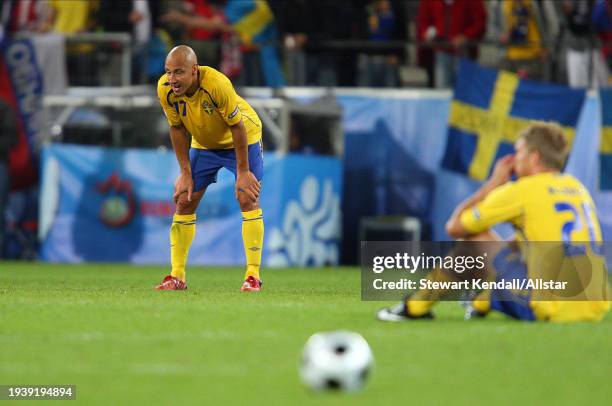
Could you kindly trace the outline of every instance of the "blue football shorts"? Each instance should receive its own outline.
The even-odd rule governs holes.
[[[527,321],[535,321],[536,318],[529,304],[532,291],[528,290],[519,292],[511,290],[491,290],[491,309],[499,311],[515,319]],[[513,250],[509,247],[505,247],[498,253],[493,262],[493,266],[496,271],[496,280],[499,281],[505,279],[506,281],[514,279],[520,280],[527,279],[527,266],[520,256],[518,252]]]
[[[225,168],[229,170],[236,176],[236,157],[234,149],[227,149],[211,150],[207,149],[191,148],[189,153],[192,176],[194,183],[194,192],[200,191],[217,181],[217,176],[218,172],[221,168]],[[250,171],[254,174],[258,181],[261,181],[263,177],[263,150],[261,141],[248,145],[248,158]]]

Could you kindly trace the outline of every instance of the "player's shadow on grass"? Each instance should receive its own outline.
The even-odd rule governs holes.
[[[76,253],[83,261],[108,262],[122,262],[129,261],[142,245],[144,230],[143,220],[139,208],[139,200],[136,193],[134,181],[126,176],[124,160],[126,154],[119,149],[103,148],[97,169],[89,176],[85,177],[72,228],[72,234]]]

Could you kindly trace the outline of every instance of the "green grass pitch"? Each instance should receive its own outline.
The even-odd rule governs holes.
[[[192,267],[188,272],[188,292],[155,292],[151,288],[160,281],[167,268],[123,265],[55,265],[0,262],[0,384],[77,384],[77,404],[98,405],[131,404],[263,404],[267,405],[320,404],[563,404],[607,404],[612,397],[610,378],[612,371],[612,317],[599,324],[558,325],[515,322],[501,317],[464,323],[458,303],[443,303],[436,307],[437,320],[388,325],[374,320],[374,311],[387,303],[361,302],[358,269],[285,269],[263,270],[264,290],[258,294],[240,294],[239,289],[243,273],[241,269]],[[309,392],[300,382],[296,369],[304,342],[316,331],[347,329],[359,332],[369,341],[376,359],[376,368],[365,390],[354,394],[317,394]]]

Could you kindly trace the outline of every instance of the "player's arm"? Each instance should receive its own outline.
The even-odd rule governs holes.
[[[193,190],[193,183],[189,155],[189,150],[190,144],[185,127],[181,124],[173,126],[170,126],[170,136],[174,151],[179,165],[180,171],[179,177],[175,180],[175,192],[173,198],[176,204],[181,193],[187,193],[187,200],[191,201]]]
[[[254,174],[249,170],[248,153],[248,141],[246,128],[242,120],[238,101],[238,97],[229,79],[223,75],[221,75],[211,90],[218,110],[223,119],[230,129],[232,135],[236,158],[237,171],[235,189],[235,195],[238,200],[244,193],[251,201],[255,201],[259,198],[260,185]]]
[[[252,201],[256,201],[259,196],[260,189],[260,185],[254,175],[250,172],[248,158],[248,141],[245,126],[241,119],[237,124],[231,125],[230,128],[232,134],[235,151],[237,171],[236,186],[236,196],[238,199],[238,193],[245,193]]]
[[[190,144],[186,129],[183,124],[177,111],[170,103],[167,83],[163,78],[158,83],[158,96],[160,104],[166,116],[169,127],[170,137],[180,169],[180,173],[175,182],[175,191],[173,198],[176,204],[181,193],[187,193],[188,202],[191,200],[193,189],[193,182],[189,157],[189,150]]]
[[[511,178],[513,172],[514,160],[514,155],[507,155],[497,161],[492,175],[488,181],[477,191],[471,196],[459,205],[456,208],[446,224],[446,230],[449,235],[454,238],[463,238],[472,234],[463,224],[461,220],[462,214],[467,210],[471,209],[479,203],[483,202],[488,195],[494,190],[500,186],[508,182]]]

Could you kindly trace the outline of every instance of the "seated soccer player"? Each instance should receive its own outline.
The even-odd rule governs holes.
[[[568,143],[561,127],[555,124],[536,122],[522,132],[515,146],[515,154],[506,156],[498,160],[491,176],[480,189],[457,207],[446,224],[447,233],[454,238],[478,242],[500,240],[491,229],[495,224],[510,222],[516,230],[516,244],[510,244],[493,255],[492,265],[488,269],[488,279],[492,281],[504,279],[504,275],[520,276],[524,279],[540,271],[533,263],[543,264],[536,248],[523,255],[512,247],[527,243],[537,248],[552,242],[565,246],[601,246],[602,236],[593,201],[587,189],[573,176],[561,173],[568,153]],[[591,284],[596,291],[595,300],[544,300],[535,298],[536,291],[496,290],[484,290],[469,303],[466,316],[485,316],[492,310],[499,311],[519,320],[574,321],[584,320],[598,321],[606,314],[610,307],[604,259],[599,255],[593,254],[589,263],[599,264]],[[431,309],[444,292],[420,290],[398,305],[380,310],[377,314],[378,319],[385,321],[398,321],[422,318],[432,318]],[[440,270],[434,270],[427,278],[435,280],[448,280],[452,276]],[[560,257],[567,253],[561,249]],[[512,181],[513,174],[517,177],[517,181]]]

